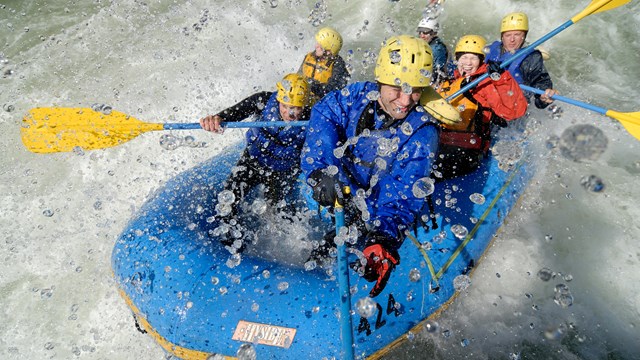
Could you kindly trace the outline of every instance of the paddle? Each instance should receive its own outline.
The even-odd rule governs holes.
[[[631,135],[640,141],[640,112],[628,113],[623,113],[599,107],[576,100],[558,95],[550,97],[555,100],[561,101],[603,114],[619,121]],[[538,94],[542,94],[546,93],[542,90],[521,84],[520,87],[524,90]]]
[[[22,142],[28,150],[37,153],[69,152],[77,148],[88,150],[107,148],[120,145],[148,131],[201,129],[200,123],[145,123],[133,117],[117,111],[101,112],[88,108],[35,108],[30,110],[23,120],[21,131]],[[226,128],[279,127],[284,126],[305,126],[306,121],[271,121],[267,122],[229,122],[223,123]]]
[[[632,0],[593,0],[586,8],[566,22],[557,28],[526,47],[519,51],[511,57],[500,64],[500,68],[505,68],[514,61],[522,57],[527,55],[542,43],[589,15],[613,9],[628,3]],[[491,75],[489,73],[485,73],[450,96],[446,100],[449,102],[475,86]]]
[[[340,309],[340,318],[343,359],[354,359],[353,338],[351,310],[351,302],[349,278],[349,269],[345,242],[343,241],[337,247],[338,278],[340,293],[341,308]],[[334,209],[336,232],[336,236],[339,236],[340,229],[344,226],[345,219],[344,208],[336,198]],[[348,193],[349,189],[345,188],[345,193]]]

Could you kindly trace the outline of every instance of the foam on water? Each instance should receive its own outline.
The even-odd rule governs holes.
[[[295,0],[237,2],[196,0],[181,4],[173,1],[96,2],[86,1],[60,2],[13,1],[0,4],[1,51],[0,140],[4,155],[0,158],[1,195],[0,297],[4,321],[0,325],[0,357],[8,359],[41,358],[118,358],[159,359],[165,355],[149,336],[138,333],[111,277],[110,256],[114,240],[151,193],[176,174],[195,165],[242,139],[242,130],[228,130],[223,137],[193,130],[167,133],[203,146],[161,147],[162,133],[148,133],[112,149],[47,155],[29,154],[20,142],[19,125],[25,111],[36,106],[88,107],[100,103],[148,122],[190,122],[231,105],[257,90],[271,90],[283,74],[296,70],[305,53],[313,48],[313,22],[336,26],[345,36],[344,54],[356,80],[370,78],[380,40],[394,33],[413,32],[424,7],[409,1],[326,0],[315,3]],[[563,359],[638,358],[640,310],[639,208],[640,146],[616,121],[561,103],[562,112],[532,110],[530,126],[540,170],[486,256],[448,310],[389,358],[456,358]],[[561,94],[622,112],[638,111],[640,4],[634,1],[623,8],[587,17],[544,45],[553,57],[546,63]],[[530,16],[530,41],[553,29],[583,8],[584,4],[562,0],[544,7],[534,2],[508,1],[481,5],[471,0],[448,1],[442,16],[442,36],[450,48],[461,35],[474,32],[494,40],[501,15],[509,11],[526,11]],[[608,138],[606,150],[596,159],[577,163],[563,156],[557,147],[545,146],[550,136],[558,139],[569,126],[593,124]],[[305,246],[298,240],[305,234],[292,229],[294,236],[283,236],[302,262]],[[581,185],[583,177],[597,175],[607,185],[602,192],[590,191]],[[567,285],[573,304],[565,308],[556,303],[557,285]],[[545,282],[536,274],[545,267],[551,271],[552,278]],[[253,348],[237,349],[250,358]],[[287,253],[274,252],[274,258],[286,258]]]

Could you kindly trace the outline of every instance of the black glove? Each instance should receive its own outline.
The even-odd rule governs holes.
[[[378,233],[372,233],[367,236],[367,242],[368,246],[363,250],[363,254],[367,260],[367,264],[365,265],[363,277],[368,281],[372,282],[376,282],[369,295],[371,297],[375,297],[383,291],[395,266],[399,264],[400,260],[399,255],[395,249],[390,249],[386,246],[393,241],[386,236]]]
[[[342,186],[337,177],[325,174],[322,170],[318,169],[313,171],[309,177],[308,182],[313,191],[313,199],[317,201],[320,205],[325,207],[334,206],[336,200],[338,199],[341,204],[343,197],[342,190]]]
[[[501,63],[496,61],[488,61],[487,64],[487,71],[491,78],[495,81],[499,79],[501,74],[504,73],[505,69],[500,67]],[[493,75],[496,74],[498,75]]]

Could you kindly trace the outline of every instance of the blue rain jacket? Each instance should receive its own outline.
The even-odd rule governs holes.
[[[356,194],[359,188],[367,192],[366,203],[370,218],[367,221],[368,230],[384,233],[389,239],[388,248],[397,249],[404,239],[403,231],[415,222],[418,212],[422,209],[425,199],[414,196],[412,191],[415,181],[430,176],[432,163],[437,152],[439,129],[434,118],[417,105],[403,121],[387,129],[383,129],[383,122],[376,114],[374,127],[357,134],[357,126],[363,112],[370,102],[374,102],[373,106],[378,106],[377,100],[371,100],[367,97],[378,92],[379,84],[368,82],[361,82],[349,85],[341,91],[332,91],[313,107],[306,139],[301,158],[301,167],[307,179],[314,170],[335,166],[338,170],[338,177],[342,184],[350,186],[352,194]]]
[[[300,152],[303,146],[305,137],[305,127],[274,127],[252,128],[246,132],[247,150],[252,157],[261,165],[276,171],[287,171],[296,167],[299,161]],[[281,121],[279,110],[279,104],[276,98],[278,92],[273,92],[266,103],[261,115],[260,121]]]

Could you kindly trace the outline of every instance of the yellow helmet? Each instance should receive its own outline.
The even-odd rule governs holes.
[[[334,29],[329,27],[324,27],[319,30],[315,35],[315,39],[320,46],[325,50],[330,51],[334,55],[338,54],[343,44],[342,36]]]
[[[283,79],[276,84],[277,90],[277,95],[276,97],[279,102],[289,105],[302,107],[308,104],[309,86],[306,80],[301,74],[291,73],[286,75]]]
[[[407,35],[401,35],[392,37],[383,42],[377,61],[374,73],[376,81],[380,83],[395,86],[399,86],[405,83],[412,87],[427,87],[430,83],[432,68],[432,52],[430,46],[422,39]]]
[[[521,12],[514,12],[516,13],[511,13],[505,16],[502,20],[500,32],[502,33],[507,31],[518,30],[528,32],[529,29],[528,18],[526,14]]]
[[[477,35],[465,35],[459,40],[455,48],[455,53],[471,53],[476,54],[481,56],[485,56],[486,39],[481,36]]]

